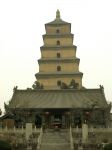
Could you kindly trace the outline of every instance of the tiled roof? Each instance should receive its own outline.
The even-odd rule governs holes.
[[[62,20],[60,16],[60,11],[58,9],[56,12],[56,19],[53,21],[46,24],[47,25],[56,25],[59,24],[57,25],[69,24],[69,23]]]
[[[67,22],[66,22],[61,19],[55,19],[55,20],[45,24],[46,25],[58,25],[71,24]]]
[[[106,101],[105,98],[103,91],[100,89],[84,89],[80,90],[17,90],[15,91],[11,100],[9,104],[9,107],[12,108],[40,108],[38,109],[47,108],[86,108],[84,109],[93,107],[91,106],[95,104],[96,104],[95,108],[105,108],[108,106]]]

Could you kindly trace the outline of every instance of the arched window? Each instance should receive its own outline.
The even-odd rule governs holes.
[[[60,53],[57,53],[57,58],[60,58]]]
[[[57,71],[61,71],[61,66],[57,66]]]
[[[60,41],[57,41],[57,45],[60,45]]]
[[[58,87],[59,86],[61,86],[61,81],[59,79],[57,82]]]
[[[58,29],[57,28],[56,33],[60,33],[60,30]]]

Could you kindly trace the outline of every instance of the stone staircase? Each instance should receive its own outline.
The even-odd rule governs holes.
[[[53,130],[46,130],[43,134],[42,141],[41,145],[40,150],[62,150],[62,149],[66,150],[70,150],[70,144],[69,135],[69,131],[65,129],[57,131]]]

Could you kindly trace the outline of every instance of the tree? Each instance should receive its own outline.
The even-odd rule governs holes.
[[[108,143],[110,144],[106,144],[104,148],[104,150],[112,150],[112,143]]]
[[[61,85],[61,89],[68,89],[68,85],[66,83],[62,82]]]
[[[74,79],[72,79],[69,86],[71,89],[77,89],[79,85],[80,84],[76,83]]]
[[[11,147],[9,143],[5,141],[0,140],[0,150],[11,150]]]
[[[43,84],[39,83],[41,82],[35,81],[33,85],[32,84],[33,89],[38,90],[39,89],[43,89],[44,88]]]

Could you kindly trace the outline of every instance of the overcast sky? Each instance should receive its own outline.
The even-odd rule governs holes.
[[[80,58],[80,71],[84,72],[83,81],[83,85],[87,88],[99,88],[100,84],[104,86],[105,93],[107,101],[112,101],[112,1],[110,0],[1,0],[0,3],[0,107],[3,108],[3,103],[7,102],[11,99],[13,92],[13,87],[17,85],[19,89],[25,89],[32,86],[33,82],[36,80],[34,75],[38,72],[38,65],[37,61],[40,57],[40,48],[43,44],[42,34],[45,34],[44,24],[55,19],[55,13],[58,8],[61,13],[61,18],[65,21],[72,23],[72,32],[74,35],[74,45],[77,45],[77,57]]]

